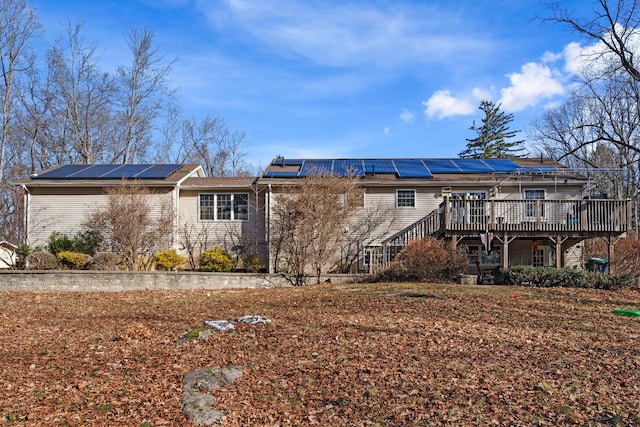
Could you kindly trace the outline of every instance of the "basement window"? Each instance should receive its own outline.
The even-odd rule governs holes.
[[[400,208],[407,207],[416,207],[416,194],[415,190],[397,190],[396,197],[397,202],[396,203],[396,207]]]

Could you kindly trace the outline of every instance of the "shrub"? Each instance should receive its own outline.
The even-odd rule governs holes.
[[[85,254],[93,255],[100,249],[103,244],[102,238],[98,232],[90,230],[88,230],[75,234],[72,239],[63,233],[55,231],[49,236],[47,250],[55,255],[63,251],[84,253]]]
[[[86,230],[76,234],[72,240],[74,250],[85,254],[94,255],[101,249],[104,243],[103,239],[99,232],[92,230]]]
[[[123,259],[121,255],[117,253],[113,252],[97,252],[93,257],[93,261],[90,266],[90,270],[107,271],[113,271],[122,269]]]
[[[32,270],[53,270],[59,268],[57,257],[51,253],[44,251],[39,252],[35,252],[29,255],[27,259],[28,268]]]
[[[92,259],[90,255],[82,253],[76,252],[66,251],[62,251],[57,254],[57,258],[60,264],[65,267],[69,269],[76,270],[84,269],[91,263]]]
[[[200,256],[199,262],[200,270],[208,272],[227,272],[232,270],[234,264],[232,259],[228,253],[220,246],[216,246],[203,252]]]
[[[256,273],[264,269],[265,267],[264,265],[260,263],[259,255],[255,254],[244,258],[243,262],[243,266],[245,270],[252,273]]]
[[[382,273],[379,279],[390,281],[449,281],[455,278],[458,274],[466,272],[468,268],[468,262],[465,252],[461,249],[453,249],[443,240],[429,237],[424,239],[411,242],[396,256],[389,269]]]
[[[73,242],[66,234],[56,231],[55,231],[49,236],[48,243],[48,250],[51,254],[56,255],[60,252],[67,251],[74,251],[74,246]]]
[[[563,268],[520,266],[516,266],[500,270],[504,277],[504,283],[507,285],[520,285],[538,287],[561,287],[584,288],[614,290],[624,287],[628,287],[634,283],[634,276],[630,274],[623,274],[619,276],[611,276],[601,272],[591,272],[584,270]]]
[[[169,250],[167,251],[159,252],[155,254],[154,259],[154,263],[157,269],[169,271],[174,270],[179,266],[185,263],[186,259],[180,255],[174,250]]]

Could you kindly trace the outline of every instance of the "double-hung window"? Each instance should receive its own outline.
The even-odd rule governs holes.
[[[416,194],[415,190],[397,190],[396,197],[396,207],[400,208],[407,207],[416,207]]]
[[[248,220],[248,211],[249,199],[248,194],[240,193],[235,194],[199,194],[199,216],[200,220],[208,221],[212,220],[216,221],[225,220]]]

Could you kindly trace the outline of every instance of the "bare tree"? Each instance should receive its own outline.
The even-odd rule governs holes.
[[[353,273],[358,268],[358,264],[363,255],[364,251],[371,245],[386,236],[393,227],[396,221],[393,207],[379,203],[374,206],[362,207],[351,220],[345,231],[345,234],[340,243],[341,256],[334,268],[341,273]]]
[[[179,238],[181,249],[186,251],[189,264],[192,270],[196,270],[197,266],[196,260],[202,252],[206,249],[209,238],[209,229],[203,224],[196,225],[190,222],[184,222],[179,231]]]
[[[600,171],[594,178],[600,186],[599,191],[610,195],[624,198],[635,195],[638,190],[638,162],[640,158],[640,83],[623,74],[611,76],[606,80],[592,79],[584,79],[583,84],[571,94],[568,100],[560,106],[544,113],[534,124],[530,134],[530,139],[535,140],[542,152],[573,167],[619,170],[605,173]]]
[[[47,53],[47,62],[52,78],[52,90],[55,97],[52,110],[56,126],[55,133],[52,137],[56,139],[57,149],[63,152],[69,163],[93,163],[97,161],[111,163],[113,159],[105,158],[105,153],[112,150],[115,136],[109,127],[113,122],[112,106],[114,89],[113,79],[105,72],[99,71],[94,47],[85,47],[81,34],[81,25],[68,24],[65,29],[66,34],[58,38],[55,44]]]
[[[634,0],[596,0],[592,16],[587,18],[579,17],[562,6],[557,1],[549,6],[552,16],[542,20],[558,23],[566,26],[582,35],[588,40],[598,43],[597,49],[593,50],[588,59],[608,65],[605,69],[606,74],[616,74],[622,71],[636,81],[640,81],[640,71],[636,60],[636,56],[640,47],[639,42],[638,26],[640,25],[640,4]]]
[[[96,209],[93,213],[89,215],[84,225],[85,229],[95,232],[116,252],[120,253],[123,257],[127,266],[131,270],[140,270],[147,266],[151,255],[156,251],[163,250],[171,246],[173,233],[173,211],[168,198],[161,198],[158,206],[153,206],[152,194],[149,189],[136,182],[123,182],[122,185],[107,189],[108,202],[105,207]]]
[[[2,105],[0,129],[0,182],[5,181],[5,171],[7,147],[12,130],[11,125],[13,119],[16,95],[14,89],[20,72],[24,72],[30,63],[26,60],[33,40],[40,32],[40,24],[33,9],[29,6],[25,0],[4,0],[0,5],[0,70],[1,74],[0,85],[0,95],[2,99]]]
[[[319,282],[321,275],[335,265],[340,256],[339,248],[349,230],[350,225],[360,206],[356,201],[361,199],[362,190],[355,176],[341,177],[318,171],[318,173],[301,180],[299,184],[288,188],[287,194],[281,194],[274,203],[271,220],[272,240],[272,250],[274,254],[276,270],[291,275],[297,284],[302,284],[305,277],[311,275]]]
[[[171,95],[167,85],[167,79],[171,69],[171,64],[166,64],[153,43],[153,33],[147,30],[138,31],[134,29],[126,38],[133,57],[132,65],[119,67],[117,72],[118,96],[118,102],[122,119],[122,145],[117,157],[124,163],[134,163],[138,157],[142,155],[145,149],[151,142],[153,124],[167,105],[166,101]]]
[[[181,119],[179,111],[175,108],[170,108],[165,123],[161,130],[162,139],[160,144],[162,152],[157,154],[157,158],[163,161],[181,163],[192,163],[201,164],[207,176],[252,176],[251,167],[246,161],[246,148],[248,144],[245,131],[239,130],[230,130],[223,118],[207,116],[201,120],[191,118]]]

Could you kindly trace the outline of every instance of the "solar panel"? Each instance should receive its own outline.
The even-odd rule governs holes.
[[[521,167],[517,163],[510,159],[484,159],[484,162],[496,172],[512,172]]]
[[[394,162],[398,171],[398,176],[401,178],[432,178],[432,175],[425,165],[422,160],[416,159],[402,159],[400,160],[395,160]]]
[[[368,174],[381,173],[379,174],[395,173],[397,172],[395,167],[392,161],[388,159],[365,159],[364,162],[365,168],[365,172]]]
[[[269,171],[264,174],[264,177],[269,178],[282,178],[297,177],[299,176],[299,172],[293,171]]]
[[[460,173],[461,169],[450,159],[426,159],[423,161],[432,174],[435,173]]]
[[[272,165],[277,166],[300,166],[304,163],[302,159],[294,159],[278,158],[278,159],[273,160]]]
[[[73,179],[69,177],[74,174],[90,167],[90,165],[65,165],[60,167],[33,177],[32,179]]]
[[[305,160],[301,168],[300,175],[301,176],[319,175],[333,173],[333,160]]]
[[[334,160],[334,173],[341,176],[365,176],[363,161],[355,159],[347,159],[345,160]]]
[[[69,179],[95,179],[100,178],[103,174],[107,173],[113,169],[118,167],[118,165],[110,165],[94,164],[82,170],[68,176]]]
[[[162,179],[166,178],[181,168],[181,164],[157,164],[143,170],[139,173],[135,175],[135,179]]]
[[[132,179],[137,174],[150,167],[150,165],[129,164],[125,165],[111,165],[111,170],[95,178],[106,179],[120,179],[127,178]]]
[[[483,160],[479,159],[456,159],[452,161],[461,169],[461,173],[489,173],[494,172],[493,168],[489,167]]]
[[[160,165],[142,164],[112,165],[95,164],[93,165],[66,165],[34,177],[32,179],[51,179],[60,180],[83,179],[154,179],[164,179],[182,167],[180,164],[164,164]]]

